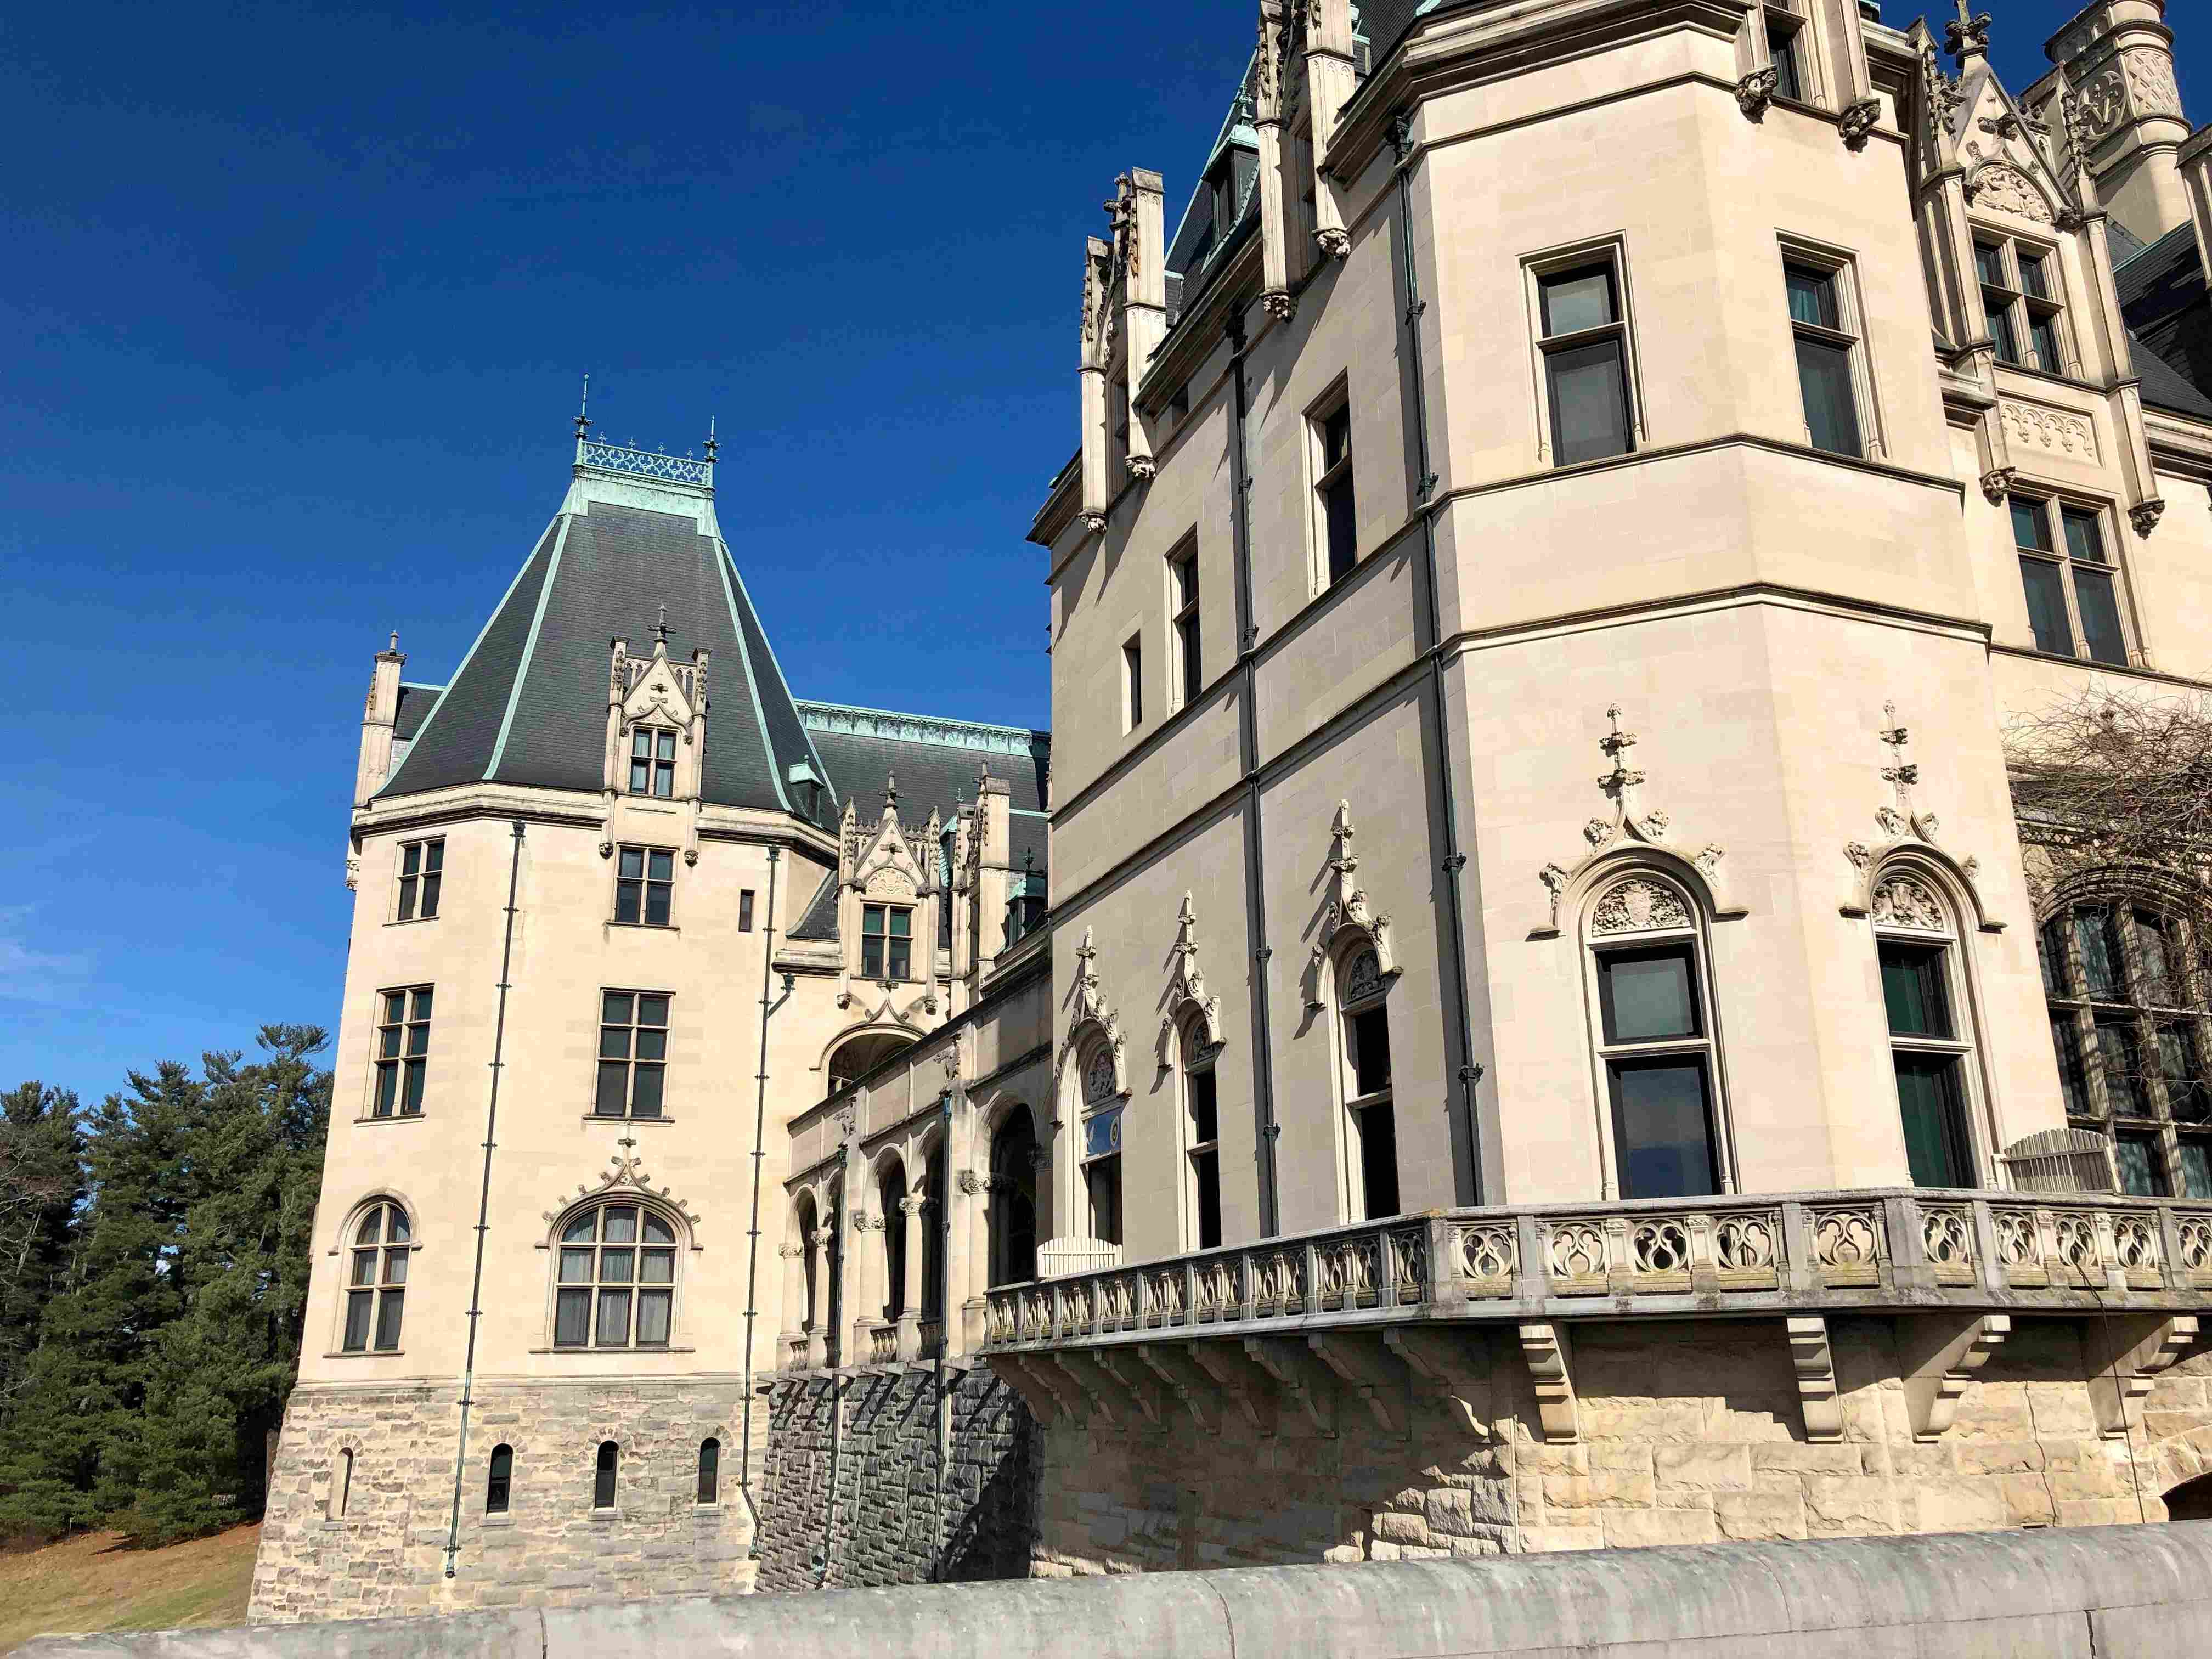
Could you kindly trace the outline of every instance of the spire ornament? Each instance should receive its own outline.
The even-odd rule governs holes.
[[[1160,1030],[1159,1062],[1163,1071],[1171,1068],[1179,1029],[1195,1016],[1199,1041],[1193,1060],[1208,1060],[1224,1046],[1219,1024],[1220,998],[1206,993],[1203,970],[1199,964],[1194,904],[1192,895],[1186,891],[1177,917],[1177,937],[1172,948],[1171,975]]]
[[[1989,13],[1972,14],[1966,0],[1954,0],[1957,19],[1946,24],[1946,46],[1964,70],[1970,62],[1984,58],[1988,52],[1992,17]]]
[[[1875,734],[1888,755],[1880,774],[1891,795],[1873,814],[1882,837],[1872,846],[1855,840],[1847,842],[1843,849],[1856,877],[1851,899],[1839,907],[1841,915],[1856,920],[1870,915],[1885,926],[1903,914],[1897,908],[1896,888],[1900,878],[1892,855],[1906,852],[1920,863],[1941,865],[1970,895],[1978,927],[1984,932],[2002,932],[2005,924],[1989,916],[1976,883],[1979,862],[1972,856],[1959,859],[1938,845],[1941,821],[1918,801],[1917,793],[1923,782],[1922,765],[1911,757],[1910,730],[1900,719],[1893,701],[1883,704],[1884,723]],[[1928,907],[1918,906],[1912,914],[1923,914]]]
[[[1390,939],[1391,916],[1375,911],[1356,878],[1359,861],[1352,848],[1356,831],[1348,800],[1340,800],[1331,825],[1332,853],[1327,862],[1331,890],[1320,917],[1308,966],[1305,1007],[1316,1012],[1327,1005],[1322,992],[1326,965],[1345,932],[1354,931],[1364,934],[1374,951],[1380,980],[1393,980],[1401,970],[1395,961]]]

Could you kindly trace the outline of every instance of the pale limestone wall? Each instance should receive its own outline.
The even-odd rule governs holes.
[[[1780,1539],[1814,1539],[2163,1521],[2162,1492],[2212,1462],[2211,1358],[2199,1357],[2160,1376],[2142,1427],[2129,1440],[2100,1438],[2084,1382],[2082,1321],[2024,1319],[1964,1392],[1955,1425],[1936,1443],[1916,1443],[1908,1424],[1888,1319],[1830,1319],[1844,1418],[1841,1443],[1807,1443],[1789,1351],[1778,1325],[1713,1322],[1575,1326],[1573,1340],[1582,1443],[1546,1444],[1513,1333],[1490,1334],[1489,1401],[1461,1407],[1416,1389],[1408,1436],[1389,1436],[1346,1393],[1338,1398],[1339,1435],[1326,1437],[1286,1404],[1279,1435],[1261,1436],[1231,1408],[1218,1435],[1199,1432],[1179,1410],[1163,1432],[1054,1421],[1046,1428],[1041,1533],[1034,1572],[1048,1576]]]
[[[576,1384],[479,1376],[461,1486],[459,1549],[453,1578],[444,1577],[458,1431],[459,1388],[452,1381],[364,1387],[302,1386],[292,1395],[257,1559],[249,1616],[255,1623],[372,1617],[524,1605],[559,1606],[643,1595],[737,1592],[750,1587],[750,1528],[738,1485],[743,1389],[730,1376]],[[514,1449],[510,1508],[504,1517],[485,1513],[489,1456],[501,1443]],[[617,1509],[593,1510],[596,1448],[610,1437],[621,1446]],[[719,1503],[697,1504],[698,1447],[709,1436],[722,1443]],[[344,1450],[355,1454],[342,1516],[337,1514]],[[757,1405],[753,1443],[758,1455],[769,1413]]]

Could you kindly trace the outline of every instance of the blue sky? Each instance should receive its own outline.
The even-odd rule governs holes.
[[[1252,41],[1253,0],[697,8],[331,6],[17,7],[0,28],[0,113],[9,251],[0,266],[0,642],[15,665],[0,714],[0,1086],[35,1075],[96,1097],[158,1059],[248,1044],[264,1021],[335,1022],[350,903],[341,874],[368,657],[397,627],[415,679],[446,678],[561,498],[579,378],[588,368],[599,435],[682,451],[720,422],[720,518],[799,694],[1037,726],[1048,723],[1042,562],[1022,533],[1073,441],[1079,249],[1121,168],[1160,167],[1177,212]],[[2069,6],[1998,3],[1998,64],[2020,86]],[[2181,16],[2185,95],[2208,42]]]

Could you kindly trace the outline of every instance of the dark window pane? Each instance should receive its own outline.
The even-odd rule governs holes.
[[[2073,915],[2075,937],[2090,997],[2115,1001],[2123,998],[2121,950],[2116,919],[2111,911],[2100,906],[2077,907]]]
[[[1547,336],[1564,335],[1616,321],[1613,266],[1608,262],[1579,268],[1542,278],[1540,283],[1543,325]]]
[[[644,855],[642,849],[624,847],[619,853],[618,877],[623,879],[635,880],[642,877]]]
[[[436,872],[441,871],[443,843],[441,839],[427,843],[424,866],[426,872]]]
[[[738,921],[740,932],[749,932],[753,930],[755,895],[752,890],[744,890],[740,892]]]
[[[652,733],[649,728],[639,728],[634,732],[631,751],[634,757],[651,757]]]
[[[1332,467],[1349,455],[1350,418],[1347,406],[1334,412],[1323,421],[1322,430],[1323,469]]]
[[[404,1115],[420,1115],[423,1104],[426,1068],[424,1063],[418,1060],[404,1061],[404,1078],[400,1112]]]
[[[409,1057],[421,1057],[426,1054],[428,1037],[428,1028],[426,1024],[410,1024],[407,1033],[406,1053]]]
[[[639,1060],[658,1061],[665,1060],[668,1033],[664,1027],[641,1027],[636,1033],[635,1057]]]
[[[511,1448],[506,1445],[495,1447],[490,1459],[487,1486],[486,1512],[489,1514],[506,1513],[509,1506],[513,1455]]]
[[[895,938],[890,940],[887,976],[897,981],[911,979],[910,961],[911,941],[904,938]]]
[[[862,929],[864,935],[884,933],[885,925],[885,907],[872,905],[863,908]]]
[[[720,1443],[717,1439],[710,1438],[702,1443],[700,1451],[696,1501],[702,1504],[711,1504],[718,1502]]]
[[[602,1023],[611,1024],[628,1024],[631,1020],[633,1000],[630,994],[621,992],[607,992],[603,994]]]
[[[413,876],[419,872],[422,849],[420,843],[404,846],[402,849],[401,873],[404,876]]]
[[[636,1067],[632,1103],[632,1115],[642,1118],[657,1118],[662,1115],[664,1068],[658,1065],[640,1063]]]
[[[1959,1061],[1955,1057],[1899,1052],[1895,1057],[1896,1075],[1911,1182],[1921,1187],[1961,1188],[1972,1186],[1958,1075]]]
[[[2003,256],[2002,247],[1978,242],[1975,246],[1975,259],[1978,280],[1984,284],[2002,287],[2007,285]]]
[[[400,881],[398,912],[398,920],[404,921],[414,919],[416,896],[417,879],[406,877]]]
[[[675,1233],[667,1223],[650,1210],[642,1214],[643,1238],[648,1243],[673,1244]]]
[[[1197,617],[1194,615],[1182,619],[1176,625],[1181,653],[1183,695],[1186,702],[1196,696],[1203,685],[1200,650],[1200,640]]]
[[[1564,465],[1626,453],[1630,447],[1625,374],[1621,343],[1617,340],[1603,340],[1547,356],[1547,367],[1550,385],[1554,449],[1557,464]]]
[[[650,762],[643,759],[633,759],[630,768],[629,787],[631,793],[647,793],[649,787],[651,769]]]
[[[632,1281],[635,1252],[629,1249],[609,1248],[600,1252],[599,1277],[602,1282],[611,1285],[625,1285]]]
[[[1387,1009],[1380,1005],[1352,1015],[1347,1022],[1355,1095],[1363,1097],[1391,1087],[1392,1073]]]
[[[1879,947],[1879,957],[1890,1030],[1899,1036],[1951,1039],[1954,1035],[1946,986],[1942,948],[1883,941]]]
[[[1632,1199],[1707,1194],[1719,1190],[1711,1145],[1705,1071],[1701,1059],[1671,1059],[1638,1063],[1618,1063],[1610,1066],[1616,1146],[1623,1197]]]
[[[2036,313],[2031,310],[2029,321],[2031,340],[2035,354],[2037,366],[2048,374],[2063,373],[2064,364],[2060,348],[2056,318],[2049,313]]]
[[[1120,1158],[1116,1156],[1098,1160],[1085,1167],[1085,1178],[1090,1206],[1090,1224],[1092,1237],[1111,1243],[1121,1242]]]
[[[2148,1117],[2152,1110],[2140,1042],[2133,1021],[2123,1018],[2099,1020],[2096,1026],[2100,1060],[2103,1071],[2108,1108],[2115,1113],[2125,1116]]]
[[[2136,910],[2133,916],[2137,947],[2137,992],[2142,1000],[2165,1006],[2174,1006],[2179,1000],[2180,988],[2174,979],[2174,955],[2169,941],[2167,922],[2155,913]]]
[[[1833,274],[1808,267],[1791,264],[1784,267],[1791,319],[1833,330],[1840,329]]]
[[[356,1251],[353,1255],[351,1284],[355,1285],[372,1285],[376,1282],[377,1265],[377,1252],[372,1249]]]
[[[396,1243],[409,1241],[411,1237],[411,1230],[405,1212],[394,1206],[387,1211],[390,1224],[388,1237],[389,1242]]]
[[[648,858],[648,874],[651,880],[664,881],[672,879],[673,853],[665,850],[653,850]]]
[[[674,1258],[672,1251],[665,1249],[647,1249],[640,1253],[640,1283],[652,1285],[672,1285],[673,1281]],[[666,1229],[649,1215],[647,1218],[647,1231],[649,1237],[658,1232],[665,1237]]]
[[[655,926],[668,926],[671,917],[671,886],[666,883],[654,882],[647,884],[647,895],[644,918],[647,924]]]
[[[880,936],[864,936],[862,942],[862,973],[865,979],[879,980],[884,977],[884,943]]]
[[[432,1013],[434,988],[429,987],[416,988],[410,993],[411,1003],[411,1019],[419,1022],[429,1020]]]
[[[1371,1218],[1397,1214],[1400,1206],[1394,1108],[1387,1103],[1365,1108],[1358,1113],[1364,1215]]]
[[[2212,1146],[2200,1141],[2184,1139],[2179,1146],[2179,1170],[2181,1195],[2191,1198],[2212,1198]]]
[[[2074,569],[2075,596],[2088,654],[2094,660],[2124,666],[2129,660],[2119,618],[2112,575],[2108,570],[2076,565]]]
[[[668,996],[641,994],[637,1004],[637,1023],[641,1026],[665,1026],[668,1022],[668,1011],[671,1000]]]
[[[664,761],[672,760],[675,753],[676,734],[670,731],[663,731],[658,733],[656,758]]]
[[[2122,1134],[2115,1138],[2114,1150],[2120,1190],[2129,1194],[2143,1197],[2165,1196],[2165,1186],[2154,1137],[2138,1134]]]
[[[619,1116],[624,1112],[628,1068],[627,1063],[620,1061],[604,1061],[599,1064],[594,1109],[597,1115]]]
[[[557,1294],[555,1340],[557,1346],[582,1346],[587,1342],[591,1293],[588,1290],[561,1290]]]
[[[2050,552],[2054,550],[2045,502],[2014,495],[2010,501],[2010,513],[2016,544],[2023,549]]]
[[[358,1291],[349,1293],[343,1346],[344,1352],[354,1352],[364,1351],[367,1347],[372,1313],[373,1291]]]
[[[2063,919],[2055,915],[2044,922],[2039,930],[2038,951],[2045,994],[2055,996],[2071,995],[2069,977],[2067,970],[2066,939]]]
[[[623,1059],[629,1056],[632,1033],[628,1027],[603,1027],[601,1035],[599,1052],[600,1057],[607,1059]]]
[[[390,992],[385,995],[385,1022],[389,1023],[401,1021],[404,1018],[405,997],[404,992]]]
[[[1770,47],[1777,76],[1775,96],[1801,101],[1804,99],[1803,79],[1800,63],[1801,44],[1800,30],[1778,26],[1770,13]]]
[[[635,881],[618,881],[615,920],[617,923],[635,924],[641,920],[641,884]]]
[[[599,1448],[595,1465],[594,1507],[600,1509],[611,1509],[615,1506],[617,1492],[617,1451],[616,1442],[603,1443]]]
[[[639,1292],[636,1342],[640,1346],[665,1346],[669,1340],[672,1291],[663,1290],[645,1290]]]
[[[1218,1153],[1212,1151],[1194,1154],[1192,1160],[1196,1194],[1198,1235],[1197,1244],[1200,1249],[1214,1249],[1221,1243],[1221,1227]]]
[[[425,876],[422,883],[420,915],[422,919],[434,919],[438,914],[442,877],[434,873]]]
[[[595,1239],[598,1212],[594,1210],[578,1214],[565,1226],[562,1236],[563,1243],[589,1243]]]
[[[384,1282],[388,1285],[403,1285],[406,1279],[410,1253],[405,1248],[394,1248],[384,1252]]]
[[[2051,298],[2045,256],[2021,252],[2017,257],[2021,290],[2033,297],[2046,299]]]
[[[594,1252],[587,1248],[564,1248],[561,1250],[558,1273],[560,1282],[566,1284],[589,1284],[592,1279]],[[591,1237],[591,1222],[588,1217],[582,1219],[580,1227],[573,1224],[568,1231],[586,1238]]]
[[[2069,1112],[2079,1115],[2091,1111],[2073,1012],[2064,1010],[2051,1010],[2050,1022],[2058,1066],[2063,1101]]]
[[[1353,479],[1348,472],[1337,478],[1323,490],[1325,527],[1329,580],[1333,582],[1346,575],[1357,562],[1357,530]]]
[[[2009,299],[2005,295],[1984,289],[1984,299],[1996,357],[2000,362],[2016,366],[2022,362],[2020,343]]]
[[[1808,430],[1813,446],[1824,451],[1856,456],[1863,453],[1848,349],[1802,336],[1795,343]]]
[[[1189,1074],[1188,1082],[1188,1101],[1191,1121],[1191,1138],[1194,1145],[1209,1145],[1218,1139],[1217,1081],[1213,1071],[1209,1069]]]
[[[2202,1121],[2206,1115],[2205,1090],[2193,1031],[2179,1024],[2161,1024],[2156,1033],[2160,1073],[2165,1081],[2170,1115],[2180,1121]]]
[[[628,1344],[631,1292],[626,1289],[602,1289],[599,1293],[597,1321],[594,1342],[599,1346],[623,1346]]]
[[[2035,647],[2039,651],[2069,656],[2073,655],[2073,641],[2067,616],[2059,566],[2048,560],[2023,556],[2020,560],[2027,605]]]
[[[636,1240],[637,1211],[634,1206],[610,1206],[603,1211],[602,1242],[612,1243],[630,1243]]]
[[[404,1291],[390,1289],[380,1293],[375,1346],[380,1352],[398,1349],[403,1319]]]
[[[373,1115],[387,1116],[392,1114],[395,1103],[398,1081],[398,1069],[396,1066],[387,1064],[378,1066]]]
[[[890,911],[888,918],[890,935],[895,939],[910,939],[912,912],[904,908],[895,908]]]
[[[1658,950],[1604,954],[1599,957],[1601,1008],[1605,1039],[1609,1043],[1655,1040],[1698,1035],[1701,1030],[1688,945]]]

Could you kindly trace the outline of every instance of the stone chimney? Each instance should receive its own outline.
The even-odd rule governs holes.
[[[1157,171],[1134,167],[1117,180],[1115,209],[1116,260],[1121,271],[1124,337],[1126,402],[1130,423],[1126,467],[1132,477],[1152,477],[1156,469],[1150,433],[1135,396],[1166,328],[1163,178]]]
[[[2183,180],[2179,150],[2190,134],[2176,82],[2171,31],[2164,22],[2165,0],[2102,0],[2081,11],[2046,43],[2045,54],[2059,68],[2080,108],[2074,125],[2088,153],[2075,159],[2095,180],[2100,198],[2112,216],[2146,244],[2191,221],[2189,197]]]
[[[356,804],[363,805],[390,777],[402,672],[406,659],[398,649],[397,632],[391,635],[389,647],[374,655],[371,684],[363,719],[357,771]]]

